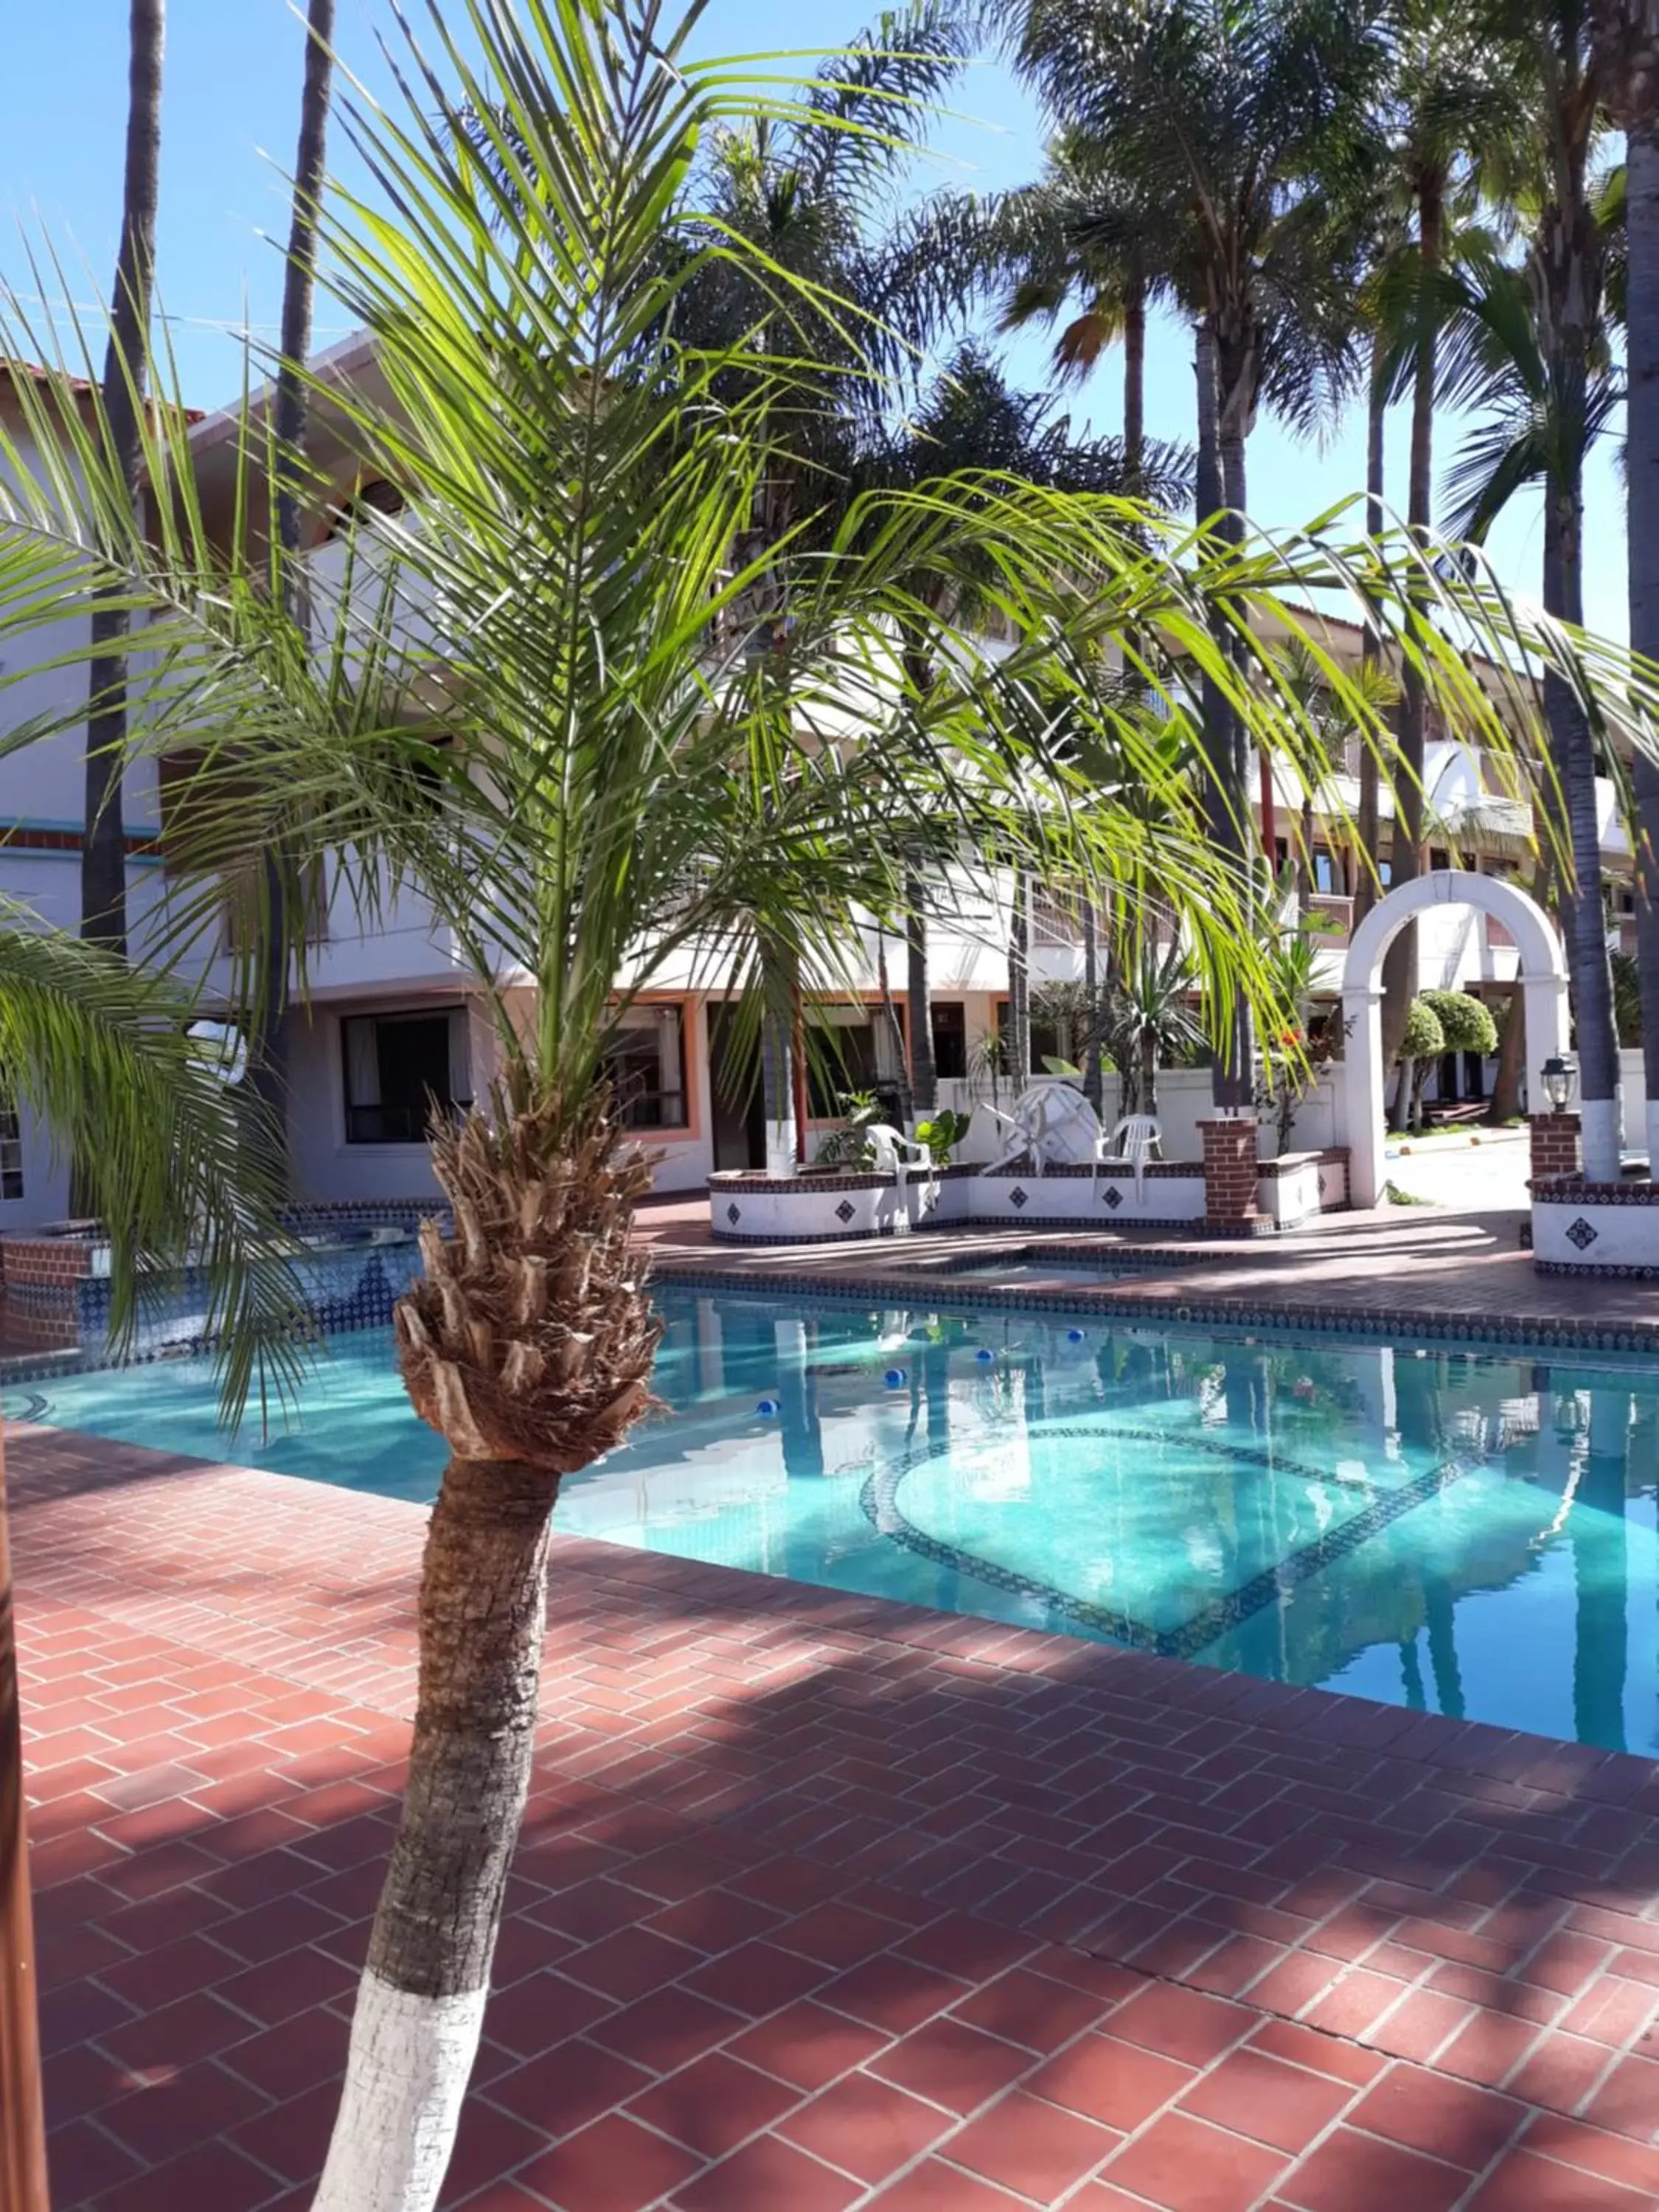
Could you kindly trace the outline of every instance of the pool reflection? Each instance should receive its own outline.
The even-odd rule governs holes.
[[[1656,1748],[1655,1442],[1659,1434],[1659,1376],[1429,1350],[1266,1340],[1087,1323],[1077,1344],[1071,1316],[866,1311],[824,1304],[802,1319],[753,1299],[707,1294],[676,1299],[659,1389],[677,1413],[570,1493],[566,1525],[932,1604],[1097,1635],[1120,1619],[1155,1647],[1273,1679],[1339,1686],[1412,1708],[1541,1729],[1613,1748]],[[752,1410],[764,1394],[779,1406],[770,1424]]]

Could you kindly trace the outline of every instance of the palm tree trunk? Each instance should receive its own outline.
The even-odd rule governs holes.
[[[1420,319],[1413,386],[1407,517],[1412,532],[1426,536],[1431,525],[1433,434],[1437,329],[1432,301],[1443,258],[1444,177],[1432,168],[1419,177],[1418,187]],[[1391,889],[1417,878],[1422,868],[1426,704],[1423,677],[1408,659],[1402,671],[1398,730],[1395,824],[1391,844]],[[1395,936],[1383,965],[1382,1042],[1385,1065],[1397,1049],[1417,984],[1417,930],[1410,921]]]
[[[1098,1115],[1103,1103],[1103,1079],[1101,1054],[1097,1037],[1099,1018],[1099,976],[1097,914],[1093,899],[1085,893],[1081,902],[1080,920],[1084,988],[1086,1000],[1085,1040],[1083,1064],[1083,1094]]]
[[[1124,295],[1123,320],[1124,385],[1123,389],[1123,438],[1126,488],[1132,495],[1141,495],[1145,453],[1145,365],[1146,328],[1146,288],[1143,272],[1137,264],[1132,269]]]
[[[768,988],[762,1015],[761,1069],[765,1132],[765,1166],[769,1174],[792,1176],[798,1164],[798,1148],[801,1133],[797,1128],[794,1036],[793,1015],[787,1001],[774,1003],[774,989]]]
[[[1617,1182],[1620,1174],[1620,1061],[1613,1015],[1600,848],[1594,748],[1585,718],[1568,686],[1551,671],[1544,678],[1545,714],[1557,778],[1565,805],[1573,873],[1563,887],[1580,1079],[1583,1168],[1587,1180]],[[1550,481],[1546,487],[1543,597],[1546,611],[1576,623],[1582,621],[1582,489],[1576,467],[1566,482]]]
[[[887,1030],[890,1048],[897,1073],[896,1079],[899,1093],[899,1121],[907,1130],[915,1118],[914,1099],[903,1025],[900,1022],[891,988],[884,931],[878,925],[877,936],[878,985],[882,1018]]]
[[[281,313],[280,351],[274,406],[277,485],[276,524],[284,599],[291,618],[303,626],[308,620],[300,569],[307,398],[302,371],[311,349],[316,273],[318,211],[324,185],[327,121],[331,98],[335,0],[310,0],[289,244]],[[250,1034],[246,1082],[285,1164],[288,1157],[286,1022],[290,951],[283,868],[275,855],[267,858],[263,968]]]
[[[1358,764],[1358,838],[1362,862],[1354,888],[1353,923],[1358,927],[1377,899],[1381,861],[1380,763],[1374,744],[1363,744]],[[1373,337],[1368,389],[1366,527],[1370,535],[1379,538],[1383,529],[1386,421],[1385,338],[1380,331]],[[1374,626],[1368,621],[1363,645],[1364,658],[1369,665],[1379,659],[1380,642]]]
[[[159,185],[161,85],[165,42],[165,0],[131,0],[129,24],[129,103],[125,145],[122,222],[101,385],[101,404],[129,504],[136,507],[141,496],[142,410],[145,404]],[[129,611],[96,592],[92,601],[81,868],[81,936],[125,957],[128,950],[127,862],[122,781],[127,735]],[[91,1211],[88,1178],[80,1163],[71,1160],[70,1212],[79,1217]]]
[[[618,1445],[649,1403],[649,1373],[659,1335],[631,1237],[634,1211],[652,1176],[594,1097],[567,1114],[558,1098],[534,1099],[524,1079],[433,1140],[433,1171],[453,1212],[454,1236],[422,1226],[423,1279],[400,1301],[395,1317],[400,1367],[415,1412],[447,1437],[452,1450],[428,1530],[420,1589],[417,1703],[403,1813],[359,1987],[343,2101],[313,2212],[431,2212],[442,2184],[480,2032],[507,1875],[526,1796],[537,1720],[550,1515],[562,1479]]]
[[[1626,446],[1630,641],[1632,650],[1650,658],[1659,656],[1659,116],[1652,110],[1650,76],[1649,101],[1628,118],[1626,227],[1628,263]],[[1632,772],[1638,846],[1637,958],[1641,1002],[1645,1100],[1645,1134],[1651,1178],[1659,1179],[1659,764],[1638,750]]]
[[[313,2212],[429,2212],[443,2182],[481,2031],[504,1890],[527,1795],[544,1642],[547,1553],[559,1477],[518,1462],[453,1456],[447,1467],[428,1531],[419,1599],[420,1668],[417,1708],[403,1815],[356,2000],[343,2100]]]
[[[1017,866],[1013,872],[1012,898],[1009,945],[1009,1054],[1012,1081],[1016,1099],[1029,1086],[1031,1078],[1031,1045],[1030,1006],[1030,890],[1024,870]]]
[[[1206,677],[1202,684],[1200,743],[1205,762],[1204,788],[1207,826],[1212,844],[1243,865],[1245,845],[1244,793],[1237,720],[1220,688]],[[1207,316],[1199,322],[1196,337],[1197,428],[1196,508],[1200,522],[1222,514],[1231,496],[1222,441],[1220,368],[1214,326]],[[1212,1068],[1212,1102],[1218,1109],[1237,1109],[1248,1102],[1248,1049],[1241,1053],[1240,1024],[1248,1024],[1248,1013],[1241,1010],[1230,1023]],[[1234,465],[1239,489],[1243,489],[1243,450],[1241,439],[1235,441]],[[1237,521],[1218,526],[1226,538],[1237,536]]]
[[[122,223],[100,393],[111,441],[129,500],[136,504],[141,492],[141,410],[144,404],[158,201],[162,69],[165,42],[165,0],[131,0],[128,110]],[[122,758],[126,738],[128,611],[95,595],[92,616],[81,890],[81,935],[125,955],[128,938],[125,834],[122,798]]]
[[[931,1117],[938,1109],[938,1076],[932,1036],[928,929],[921,882],[914,871],[906,871],[907,1006],[908,1012],[910,1087],[915,1115]]]
[[[48,2185],[34,1943],[27,1836],[19,1684],[5,1492],[3,1444],[0,1439],[0,2203],[10,2212],[52,2212]]]

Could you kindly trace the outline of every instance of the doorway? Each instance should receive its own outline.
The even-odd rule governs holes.
[[[751,1049],[746,1067],[736,1043],[737,1010],[728,1005],[710,1003],[707,1008],[712,1121],[713,1164],[716,1170],[726,1171],[762,1168],[765,1164],[765,1118],[757,1066]]]

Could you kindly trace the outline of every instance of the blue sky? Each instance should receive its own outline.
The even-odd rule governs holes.
[[[270,238],[286,233],[285,173],[295,132],[303,34],[288,0],[170,0],[162,162],[159,280],[187,398],[209,407],[234,396],[241,380],[239,329],[245,320],[269,339],[280,295],[280,263]],[[118,219],[125,93],[125,8],[119,0],[52,0],[10,10],[0,91],[0,275],[21,295],[44,290],[60,315],[64,297],[93,306],[108,289]],[[989,58],[967,72],[920,181],[992,189],[1024,181],[1041,163],[1042,127],[1033,105],[1001,66]],[[1290,526],[1364,486],[1364,423],[1358,413],[1322,448],[1297,442],[1265,417],[1250,441],[1251,508],[1261,524]],[[830,46],[872,19],[878,0],[816,0],[811,8],[781,9],[775,0],[711,0],[700,37],[705,52],[769,52],[792,40]],[[1608,447],[1591,464],[1585,604],[1590,625],[1622,639],[1626,629],[1622,490]],[[1156,436],[1190,439],[1192,381],[1188,333],[1165,322],[1149,343],[1147,426]],[[337,43],[343,58],[376,91],[386,88],[375,34],[391,22],[386,0],[339,0]],[[1520,503],[1494,536],[1493,554],[1510,582],[1526,592],[1536,591],[1541,538],[1536,497]],[[1109,359],[1070,405],[1103,429],[1116,428],[1120,416],[1118,369]],[[1010,358],[1021,382],[1047,381],[1046,344],[1036,336],[1018,339]],[[1404,416],[1390,423],[1390,494],[1404,506]],[[64,277],[36,282],[27,254],[46,237],[64,262]],[[319,343],[344,333],[336,310],[319,303]],[[1445,428],[1443,459],[1454,449],[1455,425]]]

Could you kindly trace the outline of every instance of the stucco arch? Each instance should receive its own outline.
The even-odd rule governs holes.
[[[1346,1097],[1350,1155],[1349,1188],[1352,1204],[1367,1207],[1379,1202],[1384,1179],[1384,1079],[1381,1026],[1382,966],[1388,945],[1410,919],[1437,906],[1460,905],[1480,909],[1504,926],[1516,940],[1524,1009],[1528,1103],[1539,1111],[1543,1097],[1540,1070],[1545,1059],[1566,1050],[1568,1034],[1567,969],[1560,937],[1544,910],[1528,895],[1500,878],[1455,870],[1436,870],[1413,879],[1386,894],[1354,933],[1346,957],[1341,991],[1346,1031]]]

